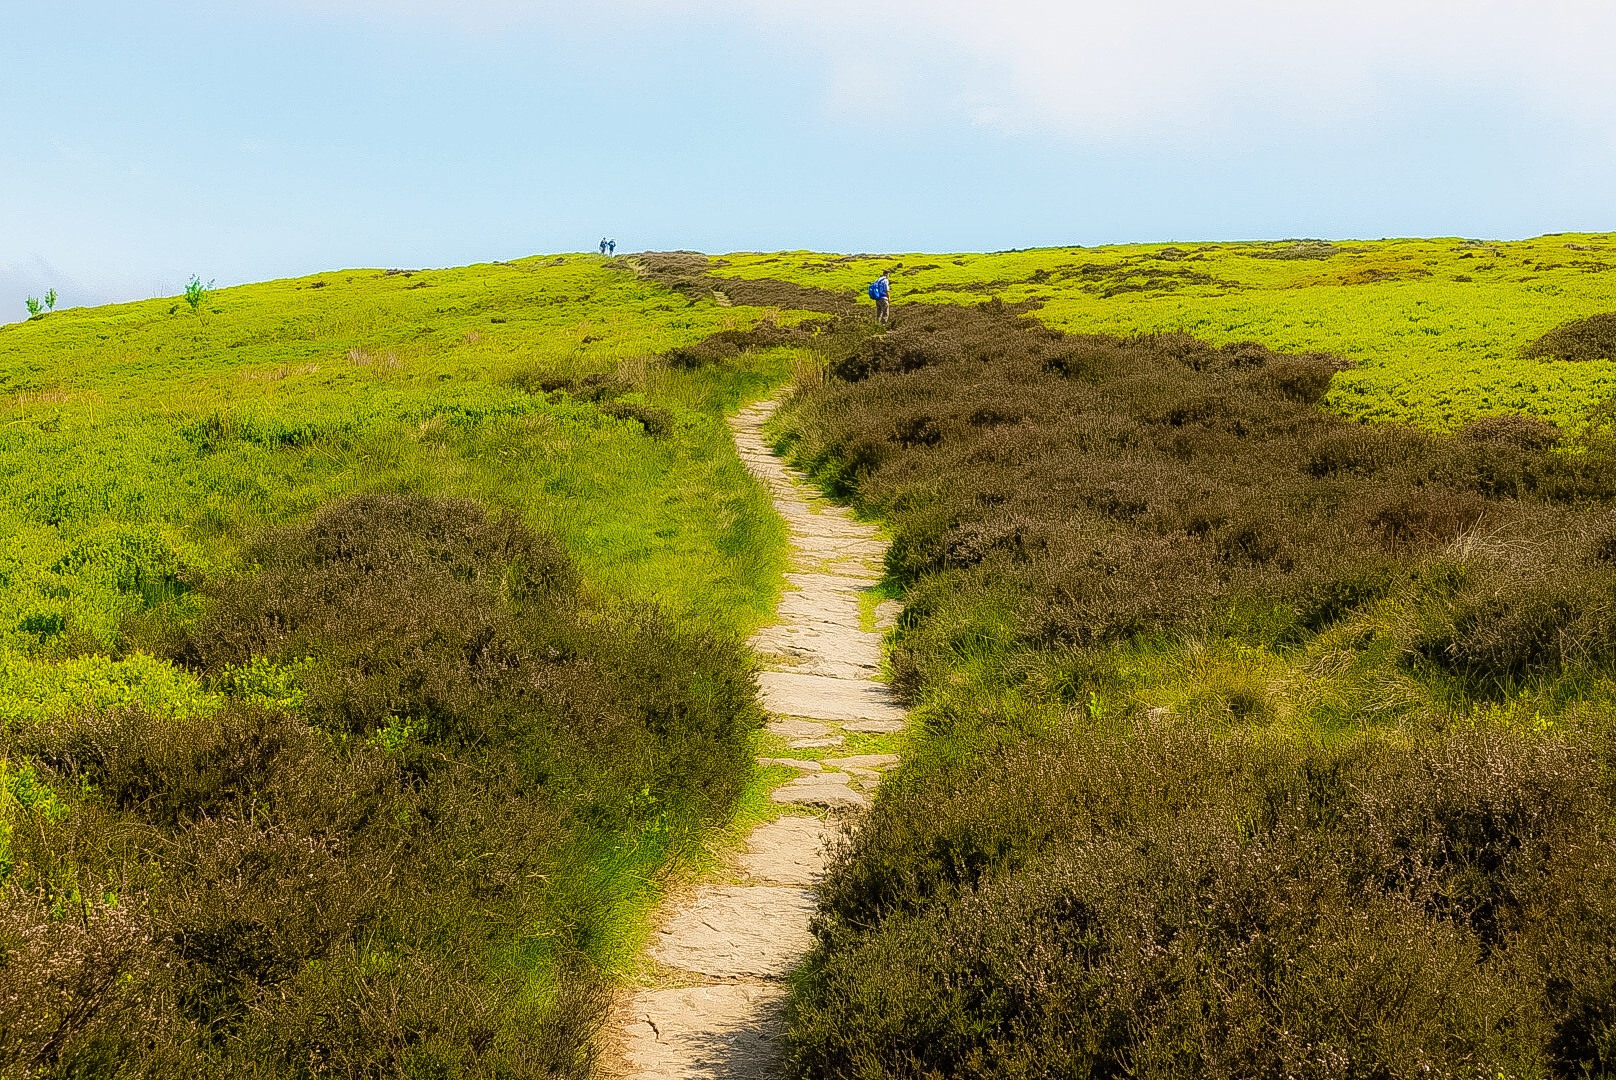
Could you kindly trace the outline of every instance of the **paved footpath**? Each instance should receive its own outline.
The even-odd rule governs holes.
[[[752,831],[737,868],[736,883],[708,885],[670,903],[648,949],[664,988],[639,990],[619,1013],[623,1070],[635,1080],[698,1078],[773,1080],[778,1076],[786,976],[809,949],[814,880],[823,871],[826,848],[848,816],[864,808],[883,771],[897,762],[893,754],[844,752],[849,738],[901,731],[905,717],[878,681],[882,625],[890,625],[892,603],[877,611],[876,630],[861,628],[860,597],[879,580],[884,546],[872,528],[854,520],[848,511],[815,495],[765,445],[760,430],[776,404],[767,401],[743,410],[730,422],[742,462],[767,485],[790,530],[794,564],[775,624],[756,633],[751,643],[768,667],[759,680],[774,742],[786,747],[781,756],[761,759],[759,764],[784,766],[798,773],[770,796],[794,811]]]

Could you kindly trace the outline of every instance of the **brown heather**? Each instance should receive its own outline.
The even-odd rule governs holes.
[[[1133,339],[1063,335],[994,305],[903,308],[890,331],[837,342],[824,383],[803,389],[783,418],[782,441],[828,486],[892,527],[889,573],[906,594],[894,674],[929,732],[836,860],[817,919],[818,948],[800,983],[791,1027],[800,1076],[1504,1077],[1616,1075],[1616,763],[1608,691],[1616,660],[1616,447],[1597,425],[1575,439],[1525,417],[1491,417],[1447,438],[1396,426],[1357,427],[1316,406],[1342,361],[1166,335]],[[1399,711],[1374,690],[1362,710],[1317,729],[1275,719],[1260,678],[1227,689],[1211,712],[1147,708],[1131,695],[1140,665],[1196,642],[1224,642],[1284,661],[1328,637],[1343,666],[1425,703]],[[1559,719],[1540,730],[1488,721],[1529,698]]]
[[[761,720],[743,650],[666,626],[652,613],[602,609],[581,597],[568,561],[552,540],[468,501],[373,495],[333,505],[304,526],[267,533],[251,551],[259,572],[210,586],[208,615],[172,648],[177,656],[226,685],[253,659],[295,669],[306,700],[297,712],[231,703],[213,717],[176,721],[129,713],[87,716],[5,734],[5,758],[32,760],[58,791],[75,793],[67,816],[24,815],[11,843],[18,862],[0,916],[0,1076],[587,1077],[606,996],[594,966],[615,900],[596,878],[602,845],[667,849],[701,819],[724,816],[750,771],[750,731]]]
[[[1525,349],[1522,356],[1569,361],[1604,360],[1616,359],[1616,312],[1594,315],[1551,330]]]

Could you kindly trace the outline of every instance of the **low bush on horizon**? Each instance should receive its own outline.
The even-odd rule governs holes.
[[[832,356],[824,382],[800,390],[778,420],[781,444],[820,481],[893,530],[887,571],[906,601],[891,667],[925,735],[836,860],[822,894],[816,950],[799,982],[791,1024],[800,1076],[1601,1076],[1616,1068],[1616,858],[1612,857],[1616,567],[1611,558],[1616,445],[1602,420],[1568,432],[1529,416],[1481,418],[1450,437],[1395,424],[1357,425],[1319,408],[1344,361],[1328,354],[1283,355],[1256,343],[1211,344],[1185,335],[1067,335],[996,303],[900,308],[895,328]]]
[[[215,713],[178,720],[133,709],[61,716],[3,731],[3,759],[30,763],[10,774],[0,926],[0,1070],[7,1076],[593,1076],[593,1039],[604,1013],[601,967],[621,906],[670,852],[725,816],[751,771],[752,733],[761,722],[746,654],[737,642],[591,602],[555,541],[467,500],[369,495],[333,505],[304,526],[268,531],[251,550],[259,571],[207,584],[205,615],[169,648],[226,698]]]

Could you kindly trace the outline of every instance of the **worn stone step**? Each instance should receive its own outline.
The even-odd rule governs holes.
[[[772,712],[787,716],[833,721],[890,721],[901,727],[905,714],[891,699],[885,687],[869,681],[832,678],[818,675],[766,670],[758,675],[763,704]]]
[[[633,1076],[649,1080],[774,1080],[779,1076],[784,1029],[783,1008],[788,993],[783,983],[725,984],[674,989],[640,991],[631,1001],[624,1033],[623,1057]]]
[[[817,773],[798,777],[770,791],[770,800],[778,804],[810,806],[839,811],[865,810],[869,805],[868,798],[851,786],[851,775],[847,773]]]
[[[655,959],[668,966],[704,975],[723,978],[779,978],[787,974],[813,943],[807,926],[814,907],[810,890],[799,886],[755,885],[703,888],[683,906],[674,912],[657,934],[651,950]]]
[[[900,759],[894,754],[864,754],[862,755],[851,755],[825,759],[823,763],[814,763],[822,768],[827,765],[837,768],[857,768],[881,770],[895,766]]]
[[[840,831],[838,827],[818,817],[787,816],[754,829],[748,838],[746,852],[739,858],[738,869],[749,880],[783,885],[812,886],[825,871],[830,845]]]

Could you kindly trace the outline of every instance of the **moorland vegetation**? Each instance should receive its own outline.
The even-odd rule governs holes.
[[[723,414],[797,376],[775,435],[825,486],[891,530],[888,593],[905,601],[890,671],[917,718],[908,758],[835,862],[792,1013],[794,1068],[803,1075],[1603,1076],[1616,1071],[1616,799],[1611,716],[1616,586],[1610,237],[1568,236],[1505,244],[1446,241],[1152,246],[952,256],[553,257],[451,271],[349,271],[91,311],[56,311],[0,334],[0,1075],[587,1075],[609,982],[633,957],[659,887],[717,827],[755,804],[754,705],[739,639],[770,611],[783,571],[784,533],[731,449]],[[880,333],[860,305],[863,284],[896,262],[897,323]]]
[[[693,362],[676,351],[755,324],[762,311],[691,300],[597,260],[551,258],[444,272],[354,271],[46,317],[0,330],[0,938],[0,1074],[8,1076],[256,1075],[586,1076],[609,979],[634,957],[661,882],[748,798],[758,712],[740,639],[771,607],[784,557],[783,531],[734,457],[722,416],[790,371],[790,349],[739,349]]]
[[[597,958],[620,898],[600,886],[615,860],[653,867],[680,832],[726,816],[747,780],[759,712],[741,645],[589,602],[559,545],[506,513],[443,497],[367,495],[336,502],[306,524],[265,531],[245,553],[254,571],[201,583],[203,615],[158,651],[224,691],[217,709],[180,719],[134,708],[79,712],[8,730],[5,748],[32,790],[7,834],[7,900],[1,925],[7,993],[0,1007],[8,1075],[453,1076],[587,1076],[606,995]]]
[[[993,297],[1009,304],[1036,303],[1039,322],[1069,332],[1121,335],[1184,332],[1218,345],[1254,340],[1287,353],[1324,352],[1349,358],[1356,366],[1335,378],[1324,403],[1333,411],[1358,420],[1407,423],[1448,432],[1481,415],[1527,413],[1569,428],[1580,424],[1590,404],[1616,395],[1616,363],[1607,355],[1572,364],[1542,362],[1524,353],[1540,336],[1564,324],[1616,309],[1616,238],[1608,234],[1567,234],[1505,242],[1453,239],[1409,239],[1363,242],[1284,241],[1265,243],[1162,244],[1040,249],[979,255],[834,256],[816,253],[733,254],[712,267],[720,283],[765,278],[855,296],[882,270],[894,268],[894,296],[906,302],[971,305]]]
[[[844,347],[783,412],[778,437],[801,466],[894,531],[887,569],[906,602],[891,669],[925,734],[838,857],[821,895],[817,949],[799,980],[792,1027],[796,1068],[804,1076],[1602,1076],[1616,1071],[1616,689],[1615,438],[1598,414],[1568,432],[1532,416],[1484,417],[1446,435],[1397,424],[1359,425],[1319,407],[1346,361],[1328,354],[1282,354],[1256,342],[1214,345],[1185,334],[1069,335],[993,302],[904,307],[890,331]]]

